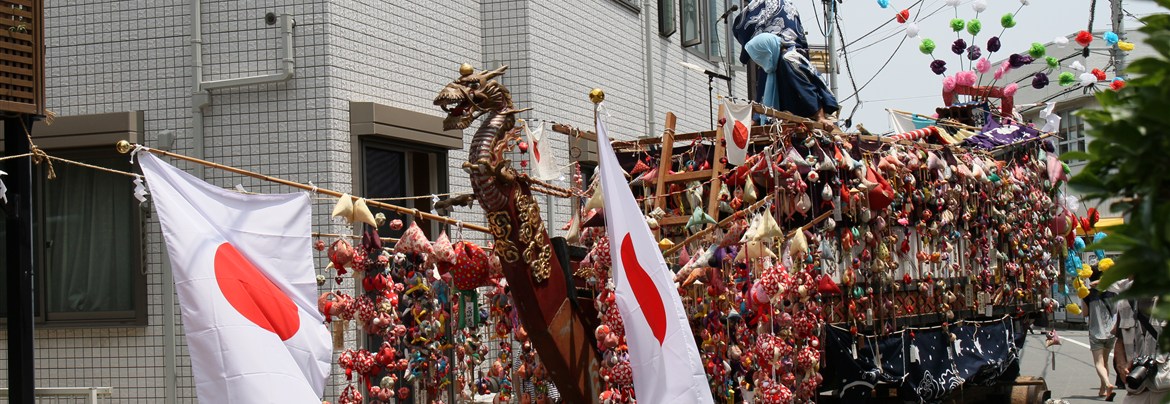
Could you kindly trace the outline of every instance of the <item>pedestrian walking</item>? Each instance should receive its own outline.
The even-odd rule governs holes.
[[[1159,370],[1167,359],[1165,354],[1158,352],[1157,343],[1158,336],[1164,325],[1163,321],[1154,320],[1149,316],[1158,298],[1144,298],[1140,299],[1118,299],[1116,306],[1117,319],[1114,333],[1117,335],[1114,353],[1114,365],[1120,379],[1125,381],[1127,393],[1124,403],[1162,403],[1170,389],[1156,389],[1154,380],[1159,374]],[[1132,279],[1118,281],[1120,291],[1127,289],[1132,283]]]
[[[1090,347],[1094,366],[1099,379],[1099,389],[1098,396],[1104,398],[1108,401],[1112,401],[1115,395],[1114,391],[1115,386],[1111,381],[1109,376],[1108,363],[1109,356],[1115,345],[1114,325],[1116,321],[1116,315],[1114,305],[1114,298],[1117,294],[1119,285],[1115,284],[1105,291],[1101,291],[1096,288],[1102,273],[1094,263],[1088,285],[1090,294],[1083,299],[1088,312],[1086,317],[1088,324]]]

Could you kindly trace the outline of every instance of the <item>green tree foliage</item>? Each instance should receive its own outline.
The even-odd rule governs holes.
[[[1102,109],[1080,111],[1081,115],[1092,128],[1090,134],[1096,139],[1089,144],[1088,153],[1074,152],[1065,154],[1062,159],[1087,159],[1088,163],[1082,172],[1070,181],[1071,187],[1085,194],[1085,199],[1102,201],[1111,200],[1110,211],[1126,216],[1126,223],[1116,228],[1104,241],[1088,248],[1122,252],[1115,266],[1104,274],[1098,288],[1103,289],[1114,282],[1132,276],[1134,281],[1127,294],[1133,297],[1160,297],[1153,317],[1170,320],[1170,80],[1170,14],[1155,14],[1142,19],[1146,25],[1140,30],[1148,35],[1146,46],[1153,49],[1157,55],[1138,60],[1130,65],[1126,73],[1134,76],[1121,91],[1102,91],[1097,96]],[[1163,348],[1170,348],[1170,331],[1160,337]],[[1163,7],[1170,8],[1170,0],[1155,0]]]

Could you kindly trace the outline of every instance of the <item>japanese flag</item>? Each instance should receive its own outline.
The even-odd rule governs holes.
[[[671,279],[670,272],[629,187],[610,143],[602,114],[598,114],[596,126],[599,146],[600,179],[603,192],[607,234],[611,251],[613,280],[616,288],[616,302],[625,327],[636,398],[640,403],[713,403],[705,372],[679,295]]]
[[[724,101],[724,123],[722,128],[722,136],[725,141],[726,157],[730,165],[742,165],[746,159],[748,145],[750,144],[750,134],[752,126],[752,117],[753,109],[751,103],[737,104],[728,99]]]
[[[554,161],[553,152],[551,142],[547,141],[544,131],[545,127],[545,123],[541,122],[534,127],[525,122],[524,130],[530,146],[532,162],[532,168],[534,177],[541,180],[551,180],[559,177],[560,175],[557,165]]]
[[[200,403],[321,403],[325,380],[331,369],[330,335],[315,304],[316,286],[311,245],[311,208],[308,194],[250,195],[231,192],[209,184],[162,161],[151,153],[144,153],[139,159],[154,201],[170,256],[197,393]]]

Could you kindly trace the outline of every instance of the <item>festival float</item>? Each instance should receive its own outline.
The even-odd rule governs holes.
[[[1119,89],[1125,81],[1046,55],[1040,43],[1008,57],[994,72],[987,57],[1001,49],[1000,35],[987,38],[985,48],[972,44],[982,28],[979,0],[972,20],[956,18],[949,23],[959,72],[947,77],[947,62],[934,58],[935,41],[923,37],[918,50],[932,57],[931,70],[942,77],[942,106],[931,116],[907,114],[908,131],[879,136],[863,130],[852,132],[748,100],[721,98],[715,130],[675,134],[675,116],[668,113],[663,134],[599,146],[613,148],[646,227],[652,231],[678,291],[715,402],[801,403],[875,401],[1042,402],[1047,393],[1042,379],[1019,375],[1020,353],[1032,318],[1056,310],[1058,297],[1087,293],[1079,227],[1091,232],[1097,219],[1093,211],[1083,219],[1061,189],[1070,171],[1055,152],[1052,129],[1021,122],[1013,109],[1018,83],[996,84],[1008,71],[1041,61],[1048,67],[1032,76],[1031,86],[1042,89],[1054,74],[1059,85]],[[463,167],[470,177],[474,193],[439,202],[482,210],[491,238],[487,245],[452,239],[445,233],[430,241],[416,224],[380,220],[342,196],[334,213],[364,229],[359,243],[340,238],[317,246],[330,260],[331,279],[353,276],[360,293],[337,290],[321,295],[320,309],[339,331],[350,322],[379,342],[366,349],[344,348],[338,361],[351,381],[337,403],[386,402],[450,395],[455,402],[636,402],[625,324],[615,301],[611,248],[600,184],[577,169],[568,188],[535,179],[506,157],[529,152],[509,91],[497,81],[507,67],[478,71],[466,64],[433,101],[447,113],[446,129],[466,129],[482,118]],[[572,221],[558,232],[544,223],[534,192],[572,200]],[[558,124],[553,130],[576,138],[598,140],[598,133]],[[378,230],[407,230],[389,246]],[[1014,12],[999,19],[1004,31],[1015,25]],[[1085,48],[1095,39],[1085,31],[1075,39]],[[893,20],[910,24],[909,10],[902,10]],[[599,104],[605,95],[597,89],[589,96]],[[912,25],[906,35],[917,38],[921,29]],[[1105,34],[1109,46],[1126,45]]]

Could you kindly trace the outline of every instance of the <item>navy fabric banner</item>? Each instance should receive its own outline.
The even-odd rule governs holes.
[[[910,401],[941,402],[962,385],[989,385],[1001,380],[1013,380],[1019,373],[1019,354],[1025,334],[1015,332],[1011,319],[979,323],[950,326],[948,331],[954,334],[954,340],[941,328],[907,331],[883,337],[865,336],[854,336],[848,330],[828,326],[826,334],[826,365],[822,370],[825,382],[823,387],[835,390],[844,402],[864,402],[871,397],[874,386],[880,382],[898,386],[898,396]]]

